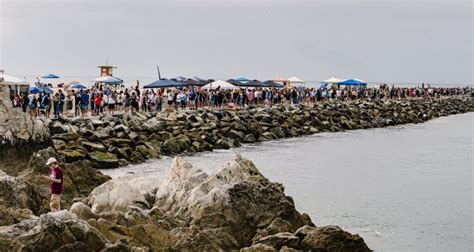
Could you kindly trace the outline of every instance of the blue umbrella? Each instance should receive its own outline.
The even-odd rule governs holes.
[[[39,93],[43,90],[41,88],[35,87],[30,87],[29,92],[32,93],[37,94],[35,93]]]
[[[48,94],[53,94],[53,90],[50,89],[46,87],[44,87],[43,89],[42,87],[42,92],[44,92]]]
[[[96,78],[94,81],[96,82],[110,84],[119,84],[123,83],[123,80],[120,79],[115,77],[109,76],[101,76],[103,77]]]
[[[45,87],[44,88],[32,87],[29,89],[30,94],[31,93],[35,93],[33,94],[44,92],[49,94],[53,94],[54,93],[53,90],[50,89]]]
[[[77,84],[75,84],[70,87],[70,88],[77,89],[86,89],[87,87],[79,83]]]
[[[234,80],[241,82],[246,82],[251,81],[251,80],[245,77],[240,77]]]
[[[60,78],[60,77],[54,74],[50,73],[49,74],[42,76],[42,78],[49,79],[56,79]]]

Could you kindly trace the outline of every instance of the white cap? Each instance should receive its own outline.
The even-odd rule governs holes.
[[[46,163],[46,165],[49,165],[53,163],[58,163],[56,159],[52,157],[53,158],[49,158]]]

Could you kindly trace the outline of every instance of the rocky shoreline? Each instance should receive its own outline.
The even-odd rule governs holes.
[[[0,251],[259,251],[371,251],[360,236],[351,234],[336,226],[316,227],[308,215],[299,213],[295,208],[292,198],[285,195],[283,185],[270,181],[261,174],[251,161],[237,156],[210,175],[205,173],[178,157],[175,158],[168,174],[162,182],[143,189],[141,181],[126,179],[109,180],[92,190],[87,197],[77,198],[69,209],[54,213],[35,215],[33,211],[39,213],[42,207],[42,201],[35,185],[22,176],[12,177],[0,171],[1,206],[0,225]],[[50,153],[35,153],[38,158],[46,158]],[[13,192],[14,197],[6,197],[5,190]]]
[[[179,112],[168,110],[161,113],[150,113],[146,112],[110,115],[110,114],[95,118],[79,118],[54,120],[42,119],[42,124],[49,128],[54,148],[58,151],[62,160],[67,163],[85,160],[91,161],[94,167],[104,169],[139,163],[152,158],[158,158],[162,155],[191,154],[197,152],[238,147],[243,143],[253,143],[283,138],[303,136],[320,132],[329,132],[390,126],[409,123],[420,123],[438,117],[473,111],[471,96],[458,96],[457,97],[425,98],[369,102],[364,101],[324,103],[306,106],[302,105],[288,106],[279,105],[269,108],[253,108],[229,110],[204,110]]]
[[[434,99],[429,98],[382,102],[323,103],[312,106],[277,106],[270,108],[250,108],[242,110],[204,110],[180,112],[168,111],[159,114],[143,113],[108,115],[98,118],[82,118],[51,120],[44,119],[34,120],[2,101],[0,105],[0,130],[2,134],[0,168],[0,251],[215,251],[219,250],[254,251],[370,251],[361,237],[348,233],[336,226],[316,227],[308,215],[299,213],[295,208],[292,198],[285,195],[283,185],[271,182],[261,174],[251,161],[238,156],[210,175],[205,173],[178,157],[174,160],[168,176],[160,183],[146,179],[110,179],[95,168],[112,168],[161,156],[237,147],[242,144],[288,137],[294,137],[322,132],[379,127],[408,123],[419,123],[436,117],[472,111],[471,97],[463,96]],[[48,213],[49,184],[38,175],[49,172],[44,163],[49,156],[58,158],[65,173],[65,190],[62,199],[63,212]]]

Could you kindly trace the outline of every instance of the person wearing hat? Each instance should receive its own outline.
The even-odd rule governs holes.
[[[46,165],[50,167],[50,172],[49,176],[42,176],[49,181],[50,185],[51,195],[50,206],[51,212],[56,212],[60,210],[60,207],[61,195],[63,191],[63,171],[58,165],[58,161],[54,158],[52,157],[47,160]]]

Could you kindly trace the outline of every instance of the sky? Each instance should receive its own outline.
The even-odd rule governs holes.
[[[88,81],[99,75],[98,65],[109,63],[117,66],[113,74],[126,80],[139,79],[145,82],[157,79],[156,65],[160,66],[162,77],[195,76],[226,79],[242,76],[262,80],[294,76],[307,80],[319,81],[334,76],[341,78],[359,78],[370,82],[401,83],[473,83],[473,1],[301,1],[259,1],[216,1],[128,1],[72,0],[66,1],[0,0],[0,68],[11,74],[29,79],[52,72],[70,80]]]

